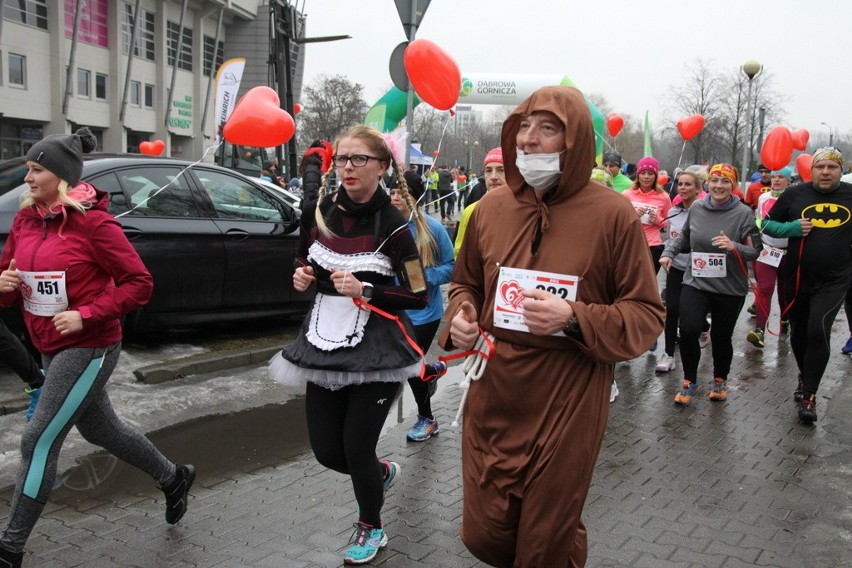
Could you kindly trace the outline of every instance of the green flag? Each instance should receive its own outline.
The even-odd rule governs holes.
[[[649,115],[649,111],[646,110],[644,121],[644,156],[648,157],[653,156],[652,143],[652,131],[650,123]]]

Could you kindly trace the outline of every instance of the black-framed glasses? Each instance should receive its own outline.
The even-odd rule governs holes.
[[[347,162],[351,162],[354,167],[361,167],[366,166],[369,160],[374,160],[381,161],[381,158],[365,155],[356,154],[351,156],[339,155],[335,155],[332,157],[334,165],[338,167],[346,167]]]

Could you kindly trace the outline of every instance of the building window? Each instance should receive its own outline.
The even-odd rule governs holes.
[[[130,86],[130,105],[138,107],[140,106],[141,96],[141,83],[138,81],[131,81]]]
[[[215,74],[224,61],[223,54],[224,49],[222,40],[220,41],[214,59],[213,55],[215,44],[215,38],[204,35],[204,76],[210,76]]]
[[[144,84],[144,104],[145,108],[152,109],[154,108],[154,85],[150,84]]]
[[[26,87],[26,56],[9,53],[9,83],[11,86]]]
[[[5,10],[3,14],[5,19],[45,30],[48,30],[47,7],[47,0],[4,0]]]
[[[154,38],[155,22],[154,13],[146,10],[140,9],[139,19],[137,23],[139,27],[136,34],[136,40],[134,50],[134,56],[140,57],[153,62],[155,58],[155,42]],[[132,35],[134,6],[126,2],[123,5],[122,28],[122,45],[123,53],[128,54]]]
[[[103,101],[107,100],[107,83],[108,79],[107,75],[96,73],[95,78],[95,95],[97,100]]]
[[[182,36],[180,41],[181,51],[177,67],[190,72],[193,70],[192,61],[192,54],[193,30],[184,26]],[[167,35],[168,59],[167,64],[174,67],[177,51],[180,25],[170,20],[167,24]]]
[[[77,93],[79,98],[91,98],[90,87],[91,71],[77,68]]]

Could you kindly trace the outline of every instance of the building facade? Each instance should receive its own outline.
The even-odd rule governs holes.
[[[72,132],[87,125],[97,136],[100,150],[107,152],[137,152],[141,141],[163,140],[166,155],[195,160],[201,158],[212,145],[218,125],[214,124],[215,74],[221,62],[232,57],[246,57],[246,68],[239,94],[256,85],[269,85],[269,0],[0,0],[0,159],[24,155],[31,145],[46,135]]]

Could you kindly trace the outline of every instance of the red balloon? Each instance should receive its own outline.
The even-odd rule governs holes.
[[[799,129],[792,132],[792,140],[793,148],[797,150],[803,151],[806,149],[809,138],[809,131],[805,129]]]
[[[607,117],[606,122],[607,128],[609,133],[611,137],[615,137],[619,134],[622,129],[624,125],[624,120],[622,116],[617,113],[610,113]]]
[[[280,145],[291,139],[295,132],[295,123],[291,115],[280,107],[280,99],[274,90],[265,86],[259,86],[251,89],[240,98],[224,128],[223,134],[226,140],[238,145],[257,147],[271,147]]]
[[[301,104],[299,103],[294,103],[293,112],[293,116],[297,115],[301,112],[303,108]]]
[[[690,116],[684,117],[678,120],[677,124],[677,128],[684,141],[692,140],[702,129],[705,124],[705,118],[700,114],[695,114]]]
[[[405,50],[403,59],[405,70],[418,97],[438,110],[448,110],[454,106],[458,100],[461,88],[461,74],[457,63],[435,43],[425,39],[417,39],[409,44]]]
[[[760,152],[761,162],[772,170],[778,170],[786,166],[789,162],[792,156],[793,146],[792,134],[788,127],[782,126],[776,126],[770,130],[766,137]]]
[[[663,174],[658,176],[657,183],[658,185],[663,186],[667,183],[668,183],[669,179],[670,179],[668,175]]]
[[[803,153],[796,158],[796,166],[798,174],[804,182],[812,182],[812,166],[813,158],[811,154]]]
[[[165,143],[161,140],[155,140],[153,141],[142,141],[139,145],[139,149],[140,153],[153,156],[158,156],[164,151],[165,147]]]
[[[435,157],[439,156],[439,152],[440,151],[436,150],[432,152]]]

